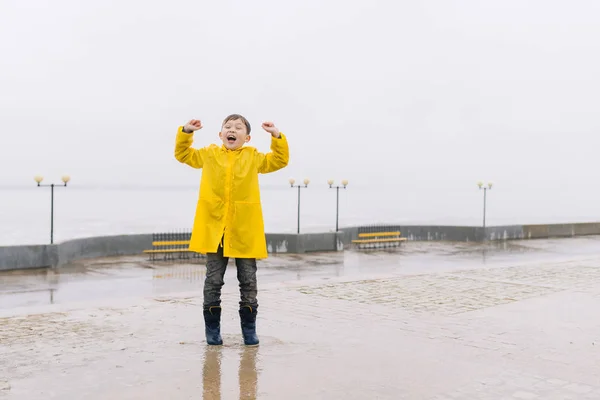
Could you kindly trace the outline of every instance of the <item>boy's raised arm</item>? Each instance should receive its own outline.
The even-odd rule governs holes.
[[[194,168],[199,169],[203,167],[206,150],[204,148],[196,149],[192,148],[191,146],[193,142],[193,135],[194,131],[201,129],[203,124],[198,120],[191,120],[184,126],[179,127],[176,138],[175,151],[175,157],[179,162],[184,163]]]
[[[259,159],[258,172],[264,174],[274,172],[287,166],[289,159],[289,149],[287,140],[284,134],[277,129],[272,122],[266,122],[262,124],[263,129],[272,134],[271,145],[271,152],[266,154],[258,153]]]

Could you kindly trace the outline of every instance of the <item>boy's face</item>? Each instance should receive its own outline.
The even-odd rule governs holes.
[[[241,147],[246,143],[250,141],[251,136],[247,134],[247,130],[246,126],[242,120],[238,119],[228,121],[223,125],[219,136],[223,142],[224,146],[228,149],[233,150],[239,149]]]

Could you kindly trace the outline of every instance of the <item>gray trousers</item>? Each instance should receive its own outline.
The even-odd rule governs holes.
[[[204,285],[204,299],[203,303],[204,307],[219,306],[221,302],[221,290],[224,283],[224,277],[228,263],[229,257],[223,257],[223,249],[220,245],[216,253],[207,253],[206,274]],[[258,307],[257,296],[257,281],[256,274],[257,268],[256,259],[252,258],[236,258],[235,261],[237,269],[237,278],[239,283],[240,295],[239,307],[250,306],[254,309]]]

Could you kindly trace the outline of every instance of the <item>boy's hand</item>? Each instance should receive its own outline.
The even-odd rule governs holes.
[[[276,127],[275,126],[273,122],[265,122],[262,124],[262,128],[266,131],[270,133],[273,137],[278,138],[280,137],[280,132],[278,128]]]
[[[193,119],[183,126],[183,131],[187,133],[191,133],[202,128],[202,124],[200,120],[196,120]]]

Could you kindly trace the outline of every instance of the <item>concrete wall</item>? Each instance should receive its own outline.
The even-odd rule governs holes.
[[[324,251],[340,251],[344,249],[343,242],[344,233],[339,233],[332,232],[328,233],[324,233],[302,234],[298,236],[298,253],[302,253]]]
[[[324,251],[340,251],[344,249],[344,232],[331,232],[329,233],[291,234],[266,234],[267,246],[268,253],[300,253]]]
[[[401,227],[398,227],[403,236],[409,240],[428,241],[437,240],[446,241],[475,241],[479,239],[479,228],[471,227],[449,226],[405,226]]]
[[[401,236],[410,241],[475,241],[483,239],[483,229],[479,227],[457,226],[442,226],[387,225],[383,226],[371,226],[344,228],[343,231],[346,234],[344,240],[346,245],[350,244],[352,240],[358,238],[358,233],[365,233],[381,231],[401,231]]]
[[[123,255],[130,255],[141,254],[144,249],[151,249],[152,234],[144,234],[142,235],[125,235],[85,238],[68,241],[59,244],[49,245],[11,246],[0,247],[0,271],[5,270],[37,268],[57,267],[79,259]]]
[[[58,262],[57,245],[29,245],[25,246],[6,246],[0,247],[0,271],[4,270],[33,268],[41,268],[55,266]]]
[[[529,239],[555,237],[568,237],[590,235],[600,235],[600,223],[575,223],[571,224],[535,225],[523,225],[523,237]]]
[[[387,225],[351,227],[341,229],[345,233],[344,242],[348,246],[354,238],[355,240],[360,232],[391,231],[400,231],[402,236],[411,241],[470,241],[491,240],[510,240],[581,236],[586,235],[600,235],[600,223],[575,223],[571,224],[518,225],[486,227],[485,232],[482,227],[464,226],[443,226]]]
[[[139,235],[125,235],[85,238],[68,241],[62,243],[57,246],[58,258],[58,263],[55,265],[62,265],[79,259],[112,256],[141,254],[143,250],[152,248],[152,234],[143,234]]]
[[[524,233],[524,227],[520,225],[515,225],[511,226],[486,227],[485,231],[485,235],[487,240],[517,240],[525,238]],[[480,235],[483,234],[483,228],[477,228]]]
[[[484,230],[480,227],[456,226],[404,226],[398,225],[346,227],[339,232],[299,234],[266,234],[268,253],[302,253],[324,251],[341,251],[350,246],[352,240],[357,238],[359,233],[386,230],[399,230],[404,237],[411,241],[466,241],[530,239],[560,237],[569,237],[585,235],[600,235],[600,223],[577,223],[571,224],[536,225],[523,225],[488,227]],[[141,234],[83,238],[52,245],[7,246],[0,248],[0,270],[57,267],[79,259],[110,256],[142,254],[143,250],[151,248],[153,234]]]
[[[85,238],[72,240],[52,245],[10,246],[0,247],[0,271],[5,270],[36,268],[59,267],[73,261],[88,258],[142,254],[143,250],[152,248],[153,234],[140,234],[138,235],[123,235]],[[337,233],[300,234],[266,234],[268,253],[301,253],[321,251],[343,251],[343,233]]]
[[[289,234],[266,234],[267,249],[269,253],[297,253],[298,247],[297,239],[297,235]]]

